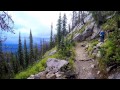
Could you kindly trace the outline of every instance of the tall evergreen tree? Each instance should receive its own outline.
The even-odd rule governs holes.
[[[81,11],[81,20],[82,24],[85,24],[84,19],[84,11]]]
[[[42,39],[40,39],[40,49],[39,54],[40,52],[40,57],[42,60],[43,48],[42,50],[43,46],[42,43]]]
[[[34,56],[36,61],[38,58],[38,46],[36,42],[35,47],[35,55]]]
[[[65,37],[67,33],[66,29],[67,19],[66,14],[64,14],[62,24],[62,35]]]
[[[68,28],[69,34],[71,30],[70,25],[69,23]]]
[[[53,31],[53,25],[51,23],[51,31],[50,42],[50,48],[54,47],[53,46],[53,34],[52,29]]]
[[[73,11],[72,14],[72,30],[74,28],[75,24],[75,11]]]
[[[2,46],[2,41],[0,41],[0,61],[4,60],[3,59],[3,55]]]
[[[81,19],[80,14],[80,10],[78,13],[78,25],[80,22],[80,17]]]
[[[29,36],[30,40],[30,63],[33,63],[34,62],[34,58],[33,47],[33,42],[32,33],[30,29],[30,38]]]
[[[15,74],[17,72],[16,69],[16,62],[15,57],[11,52],[11,62],[12,68]]]
[[[78,23],[78,14],[76,10],[74,13],[75,23],[75,27]]]
[[[57,48],[59,51],[61,44],[60,46],[61,38],[61,20],[62,22],[61,18],[61,14],[60,12],[59,17],[57,27]]]
[[[45,49],[45,41],[43,37],[42,44],[42,55],[44,55]]]
[[[5,70],[4,71],[5,62],[3,61],[5,61],[3,56],[2,47],[2,41],[0,41],[0,78],[1,80],[4,76]]]
[[[19,60],[21,67],[24,67],[24,63],[23,54],[22,45],[20,33],[19,34],[19,39],[18,50],[18,54]]]
[[[25,66],[27,67],[29,64],[28,51],[27,50],[26,39],[24,39],[24,54]]]

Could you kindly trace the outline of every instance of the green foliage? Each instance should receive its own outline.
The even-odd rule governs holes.
[[[62,35],[65,36],[66,36],[67,32],[66,29],[67,19],[66,14],[64,14],[62,22]]]
[[[51,56],[46,57],[41,60],[38,62],[37,62],[30,66],[25,70],[17,74],[16,75],[14,78],[15,79],[25,79],[29,77],[31,75],[36,74],[44,70],[45,70],[46,66],[46,62],[48,59],[49,58],[57,58],[58,57],[58,53],[55,54]]]
[[[51,30],[50,41],[50,48],[54,47],[53,46],[53,36],[52,29],[53,31],[53,26],[51,24]]]
[[[34,49],[35,56],[34,54],[35,61],[36,60],[38,60],[38,46],[36,42]]]
[[[45,68],[43,62],[44,62],[48,59],[44,58],[46,59],[43,59],[37,63],[33,64],[34,65],[27,67],[29,68],[25,70],[17,74],[16,73],[15,79],[25,79],[30,76],[30,75],[35,74],[39,72],[44,70]]]
[[[120,50],[119,48],[116,48],[116,46],[113,41],[109,40],[107,40],[103,45],[100,50],[101,52],[103,61],[108,65],[111,63],[120,63],[120,52],[119,54]]]
[[[95,46],[100,42],[97,40],[93,40],[89,42],[89,46],[87,50],[89,55],[91,55],[91,51],[92,51],[94,46]]]
[[[30,65],[28,54],[26,42],[26,39],[24,39],[24,57],[25,63],[25,67],[28,67],[29,63]]]
[[[62,34],[61,35],[62,26],[61,13],[59,16],[57,27],[57,49],[58,51],[61,45],[61,42],[60,44],[61,40],[61,36]]]
[[[98,26],[99,25],[100,25],[104,23],[106,19],[105,19],[108,12],[107,13],[104,11],[90,11],[90,14],[91,12],[94,19]]]
[[[102,74],[103,75],[99,78],[102,79],[107,79],[109,77],[107,76],[108,74],[106,71],[106,66],[107,68],[106,63],[105,63],[102,61],[104,60],[99,58],[98,61],[99,62],[98,65],[99,69]]]
[[[74,61],[75,60],[71,59],[69,61],[69,68],[73,70],[74,70]]]
[[[18,55],[21,67],[24,68],[24,64],[23,51],[21,39],[20,32],[19,34],[19,41],[18,48],[19,46],[18,51]]]
[[[92,40],[91,43],[92,48],[93,47],[97,45],[99,42],[98,40]]]
[[[115,16],[113,17],[112,18],[107,20],[107,22],[102,25],[101,28],[106,31],[107,30],[111,30],[115,29],[116,25],[117,27],[116,17]]]
[[[102,27],[103,30],[113,30],[113,31],[109,33],[107,39],[108,37],[107,41],[105,41],[100,50],[102,55],[102,57],[101,58],[104,63],[108,66],[115,63],[119,64],[120,62],[120,30],[119,30],[117,25],[118,21],[119,19],[120,21],[120,15],[119,14],[115,14],[117,15],[113,15],[115,16],[111,18],[106,21],[107,22],[103,24]]]
[[[30,43],[30,57],[29,57],[31,65],[34,61],[34,57],[33,48],[33,42],[32,33],[30,29],[30,37],[29,35]]]

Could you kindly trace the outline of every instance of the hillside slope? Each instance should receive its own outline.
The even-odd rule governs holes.
[[[46,63],[49,58],[56,58],[61,60],[66,59],[64,60],[69,61],[69,67],[63,69],[67,69],[64,71],[67,72],[67,76],[69,73],[71,78],[72,76],[77,79],[93,79],[104,78],[108,78],[112,79],[115,78],[115,77],[112,72],[112,77],[110,73],[108,72],[114,69],[114,68],[119,66],[118,64],[120,60],[118,51],[113,47],[115,46],[111,40],[109,39],[113,38],[112,34],[108,34],[109,30],[112,30],[113,30],[112,33],[114,34],[114,29],[118,28],[117,27],[117,25],[116,20],[114,16],[106,20],[103,24],[98,27],[96,23],[94,21],[90,13],[85,19],[85,24],[79,24],[65,37],[69,40],[73,39],[72,40],[77,44],[74,46],[73,45],[71,49],[67,54],[68,54],[71,50],[72,54],[70,57],[64,56],[62,56],[62,54],[58,52],[54,53],[52,56],[46,55],[45,54],[45,58],[38,63],[36,65],[40,66],[41,64],[44,60],[44,64],[42,64],[43,67],[44,65],[44,69],[40,69],[40,71],[38,66],[38,70],[36,72],[32,72],[30,73],[26,76],[23,78],[28,78],[30,75],[40,73],[38,72],[44,71],[46,67]],[[104,43],[99,42],[99,32],[102,30],[104,30],[106,34]],[[24,76],[21,72],[20,74],[16,75],[16,78],[21,78]],[[27,73],[35,66],[34,64],[34,66],[33,66],[27,70],[26,69],[23,73]],[[118,77],[117,76],[119,76],[120,76],[120,75],[119,71],[116,76],[117,77],[118,78],[120,78],[120,77]],[[114,52],[114,51],[115,49],[118,54],[116,56]],[[72,69],[72,72],[69,72],[68,74],[69,69]],[[70,73],[74,73],[75,70],[76,75],[72,74]],[[116,59],[115,60],[113,56],[115,56]],[[52,73],[52,76],[54,76],[54,73]],[[74,52],[76,52],[75,54],[74,56]],[[64,79],[68,79],[70,78],[66,78]],[[53,50],[49,51],[52,52]],[[112,66],[112,68],[110,67]],[[115,71],[114,73],[116,73]],[[112,62],[112,65],[111,64]]]

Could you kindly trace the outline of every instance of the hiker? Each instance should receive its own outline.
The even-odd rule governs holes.
[[[99,35],[100,35],[100,42],[104,42],[104,40],[105,32],[102,30]]]

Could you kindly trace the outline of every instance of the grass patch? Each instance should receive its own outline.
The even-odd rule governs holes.
[[[111,40],[107,40],[102,46],[100,50],[102,55],[102,60],[103,58],[104,63],[108,64],[109,63],[112,61],[115,61],[114,57],[113,59],[115,52],[115,45],[114,44]]]
[[[96,46],[99,42],[98,40],[93,40],[90,42],[91,46],[92,47]]]
[[[106,70],[106,65],[103,61],[102,59],[98,59],[98,64],[99,62],[98,66],[101,73],[101,77],[99,78],[103,79],[107,79],[108,78],[108,74]]]
[[[92,51],[94,46],[95,46],[100,42],[97,40],[93,40],[89,42],[89,46],[87,50],[89,55],[91,55],[91,51]]]

